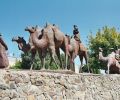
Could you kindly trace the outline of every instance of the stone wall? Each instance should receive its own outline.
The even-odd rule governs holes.
[[[75,74],[71,72],[63,71],[32,71],[34,72],[27,71],[21,71],[9,70],[11,71],[0,70],[0,100],[120,100],[120,76],[118,75],[98,75],[83,73],[85,74]]]

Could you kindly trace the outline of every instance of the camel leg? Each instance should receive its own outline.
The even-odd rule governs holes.
[[[42,53],[42,57],[43,59],[42,58],[43,64],[43,69],[45,69],[45,58],[47,53],[47,49],[45,50],[43,50]]]
[[[67,63],[68,59],[68,56],[66,52],[65,55],[65,69],[67,69],[67,65],[68,61]]]
[[[32,71],[33,65],[33,60],[31,63],[30,71]]]
[[[69,57],[68,44],[63,44],[65,45],[61,46],[61,49],[64,51],[65,55],[65,64],[64,69],[67,69],[68,65]],[[65,41],[64,43],[66,43]]]
[[[72,71],[76,72],[75,71],[75,66],[74,59],[76,58],[76,54],[74,53],[73,52],[71,58],[72,56]]]
[[[88,71],[90,74],[90,70],[88,64],[88,55],[86,51],[84,56],[86,64],[87,65]]]
[[[50,52],[50,57],[51,57],[48,69],[50,69],[51,64],[52,66],[53,59],[51,54]]]
[[[60,68],[62,65],[62,61],[60,57],[60,52],[58,48],[56,51],[56,53],[58,58],[60,62]],[[55,63],[57,67],[56,60],[55,62],[52,56],[52,53],[50,53],[50,55],[51,59],[49,64],[51,67],[53,60]],[[49,69],[49,68],[48,67],[48,69]]]
[[[70,58],[70,62],[69,60],[70,64],[70,70],[73,71],[73,67],[72,69],[73,65],[73,62],[71,56]],[[66,70],[67,70],[67,69],[66,68]]]
[[[62,63],[61,57],[60,56],[60,52],[59,48],[56,48],[56,53],[58,58],[60,62],[60,66],[63,70],[64,69]]]
[[[36,51],[37,50],[31,50],[32,57],[31,58],[31,64],[30,71],[32,71],[34,59],[35,59]]]
[[[43,64],[42,62],[43,68],[41,69],[45,69],[45,57],[43,57],[42,60]]]
[[[42,66],[42,69],[40,70],[45,70],[45,59],[46,58],[40,57]]]
[[[49,64],[51,66],[53,61],[52,57]],[[51,54],[50,56],[52,56]]]
[[[57,63],[55,59],[55,53],[56,55],[54,46],[51,46],[50,49],[50,55],[56,66],[58,67]]]
[[[70,67],[71,71],[74,71],[75,73],[75,66],[74,61],[75,60],[71,59]]]
[[[73,60],[71,58],[70,63],[70,70],[75,72],[75,68]]]
[[[70,69],[71,71],[75,71],[74,63],[74,59],[75,55],[74,56],[73,52],[70,53],[69,61],[70,65]]]
[[[67,67],[64,68],[70,70],[70,59],[71,59],[69,55],[68,57],[68,62],[69,62],[67,66]]]
[[[67,70],[68,68],[67,69],[68,64],[66,63],[68,63],[67,59],[68,61],[68,57],[65,53],[65,68],[63,69]],[[70,63],[70,58],[69,61]]]
[[[109,71],[110,68],[110,65],[108,64],[107,63],[108,70],[108,74],[110,73],[110,69]]]
[[[83,56],[79,55],[80,60],[81,64],[79,71],[81,73],[82,72],[83,62]]]
[[[42,69],[43,71],[45,68],[45,54],[41,51],[43,50],[39,50],[38,53],[39,53],[39,57],[41,61]]]
[[[71,69],[72,65],[72,55],[71,52],[68,58],[68,64],[69,62],[68,66],[70,67],[65,67],[65,70],[73,70]]]

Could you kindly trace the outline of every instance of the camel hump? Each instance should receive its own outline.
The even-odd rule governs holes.
[[[69,52],[71,52],[75,49],[74,48],[72,45],[68,45]]]
[[[65,36],[64,33],[59,30],[58,28],[54,27],[52,29],[54,33],[55,39],[59,41],[64,40],[62,39],[66,37]]]
[[[77,41],[73,38],[71,38],[70,41],[70,45],[75,49],[79,49],[79,45],[78,41]]]
[[[87,50],[85,46],[81,43],[80,44],[80,51],[86,51]]]
[[[108,55],[108,57],[115,58],[115,52],[112,52],[112,53]]]
[[[42,28],[40,26],[36,25],[36,27],[35,27],[37,31],[37,32],[41,32]]]

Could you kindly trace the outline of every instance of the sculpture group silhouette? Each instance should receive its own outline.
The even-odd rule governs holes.
[[[74,60],[77,57],[75,56],[79,56],[81,62],[81,66],[83,66],[83,58],[85,58],[86,64],[87,66],[88,62],[87,53],[87,49],[85,48],[83,44],[75,40],[74,37],[70,38],[70,36],[65,35],[56,25],[48,24],[46,24],[46,26],[42,28],[38,26],[30,26],[25,28],[25,31],[28,31],[30,34],[29,41],[27,44],[23,37],[17,36],[19,37],[13,37],[12,40],[13,41],[17,42],[19,50],[23,51],[24,53],[31,52],[33,56],[32,55],[32,59],[34,59],[36,52],[37,51],[39,55],[41,61],[42,67],[42,69],[45,69],[45,59],[47,52],[47,50],[50,54],[50,66],[53,61],[57,67],[58,65],[56,61],[55,56],[56,54],[60,63],[60,65],[59,65],[61,69],[65,69],[65,70],[69,69],[73,71],[75,71]],[[60,56],[60,49],[62,49],[65,55],[65,66],[63,66],[63,63]],[[33,67],[32,65],[30,69],[32,70],[32,66]]]
[[[66,70],[70,70],[75,71],[75,67],[74,60],[78,55],[81,63],[81,66],[79,70],[80,73],[83,66],[83,59],[84,57],[89,73],[88,58],[88,52],[83,43],[76,40],[74,36],[65,35],[56,25],[48,24],[47,23],[45,27],[33,26],[26,27],[25,30],[26,31],[30,34],[28,43],[27,44],[23,37],[18,36],[12,38],[12,41],[17,43],[18,45],[19,50],[23,51],[22,52],[26,53],[30,52],[32,54],[31,61],[31,69],[30,67],[31,71],[33,67],[33,62],[35,58],[36,52],[38,52],[40,60],[41,60],[42,69],[45,69],[45,58],[48,51],[50,55],[50,64],[49,64],[50,66],[52,62],[54,62],[56,66],[60,66],[60,68]],[[119,49],[115,51],[108,55],[109,56],[104,57],[102,53],[102,48],[99,48],[99,60],[105,62],[103,63],[107,63],[108,73],[120,73],[120,68],[119,59],[120,51]],[[0,35],[0,68],[4,68],[9,66],[9,62],[6,54],[6,50],[8,50],[8,48],[7,46],[1,37]],[[65,66],[63,66],[63,63],[61,59],[60,53],[60,49],[62,49],[65,55]],[[59,65],[57,63],[55,57],[56,54],[61,65]],[[49,67],[48,68],[49,70]]]

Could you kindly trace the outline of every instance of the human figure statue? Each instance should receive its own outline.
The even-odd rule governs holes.
[[[81,43],[79,30],[78,29],[77,25],[75,25],[73,26],[74,30],[73,28],[73,33],[75,40],[80,42]]]
[[[8,58],[6,52],[8,49],[7,45],[6,44],[3,40],[2,38],[2,34],[0,32],[0,68],[8,68],[9,64]]]

